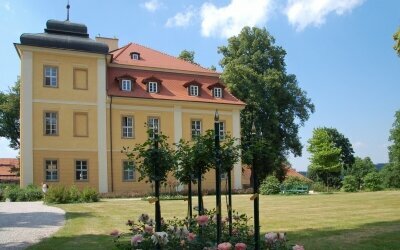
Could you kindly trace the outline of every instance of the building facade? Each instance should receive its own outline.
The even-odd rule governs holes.
[[[147,192],[151,190],[150,185],[143,182],[138,182],[138,174],[134,166],[120,150],[124,147],[144,142],[148,138],[147,129],[167,135],[171,143],[177,142],[182,138],[190,141],[194,136],[213,128],[215,110],[219,109],[221,134],[230,133],[233,137],[240,138],[240,110],[244,108],[244,103],[232,96],[220,81],[218,73],[140,45],[132,43],[119,48],[117,39],[102,38],[90,39],[85,25],[62,21],[48,20],[44,34],[21,34],[21,42],[15,45],[21,60],[21,185],[38,184],[45,182],[51,185],[75,185],[79,187],[89,186],[95,188],[100,192]],[[234,188],[241,188],[241,166],[239,162],[234,168],[232,175]],[[205,189],[214,189],[214,179],[208,173],[205,178]]]

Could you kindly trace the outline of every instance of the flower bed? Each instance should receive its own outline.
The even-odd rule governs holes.
[[[182,219],[174,218],[170,220],[162,221],[161,232],[155,232],[155,222],[146,214],[142,214],[136,221],[132,220],[128,220],[126,224],[129,228],[130,233],[122,233],[116,230],[112,231],[110,235],[113,237],[115,244],[118,249],[157,249],[157,244],[160,249],[165,249],[218,250],[246,250],[254,249],[254,235],[253,226],[248,224],[250,219],[247,215],[234,212],[232,224],[232,236],[229,235],[228,218],[222,218],[222,235],[221,239],[222,243],[216,245],[216,217],[215,210],[207,212],[205,215],[195,216],[191,219]],[[266,233],[264,241],[259,244],[261,249],[281,250],[286,249],[300,250],[305,249],[301,246],[288,244],[285,233]]]

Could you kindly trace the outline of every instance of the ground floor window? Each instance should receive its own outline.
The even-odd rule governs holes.
[[[87,160],[76,160],[75,163],[75,176],[76,180],[82,181],[87,180],[88,180],[88,164]]]
[[[123,161],[123,181],[134,181],[135,179],[135,172],[134,163],[131,161]]]
[[[58,161],[56,160],[45,160],[45,177],[46,181],[57,181],[58,179]]]

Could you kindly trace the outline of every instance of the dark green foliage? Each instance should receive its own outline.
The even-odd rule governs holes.
[[[327,190],[327,188],[323,182],[314,182],[311,186],[310,190],[312,190],[316,192],[326,192]]]
[[[287,177],[286,177],[282,184],[286,190],[294,189],[297,187],[303,186],[307,186],[310,187],[312,183],[313,182],[304,178],[302,178],[295,176],[289,176]]]
[[[272,175],[265,178],[265,179],[261,184],[259,188],[259,190],[260,194],[264,195],[279,194],[280,192],[280,183],[278,179],[274,176]]]
[[[33,185],[29,185],[28,187],[24,188],[20,188],[19,186],[15,185],[8,185],[3,187],[1,191],[2,195],[0,195],[2,200],[8,199],[11,201],[37,201],[42,199],[43,198],[43,194],[41,190],[37,187]]]
[[[345,175],[350,175],[354,177],[356,181],[357,187],[360,191],[362,184],[363,186],[363,179],[367,174],[372,172],[376,172],[376,170],[375,166],[369,157],[362,159],[358,157],[355,158],[355,163],[349,168],[345,171]]]
[[[195,52],[193,51],[189,51],[185,49],[183,50],[182,50],[178,57],[179,58],[186,61],[191,63],[194,64],[198,65],[194,60]]]
[[[383,169],[380,172],[381,177],[382,175],[384,187],[389,188],[400,188],[400,164],[392,164],[388,163],[390,164],[385,165]]]
[[[342,184],[342,190],[346,192],[356,192],[358,189],[358,185],[356,177],[352,175],[348,175],[344,177]]]
[[[400,56],[400,27],[394,35],[393,34],[393,38],[395,42],[395,43],[393,47],[399,56]]]
[[[9,93],[0,92],[0,136],[10,140],[10,147],[14,149],[19,149],[20,145],[20,140],[19,142],[20,134],[20,123],[19,118],[20,114],[20,80],[18,79],[14,86],[10,88]]]
[[[253,138],[251,133],[253,121],[255,124],[258,136],[264,138],[263,142],[258,145],[260,154],[257,159],[261,164],[258,170],[259,180],[263,180],[266,176],[283,167],[282,163],[286,160],[286,155],[290,152],[297,156],[301,154],[302,147],[298,135],[298,130],[309,117],[310,113],[314,111],[314,106],[304,91],[298,87],[296,76],[286,72],[285,57],[286,53],[284,49],[275,45],[275,39],[264,29],[244,27],[238,36],[230,37],[226,46],[219,47],[219,52],[224,58],[219,62],[223,69],[222,78],[234,95],[247,104],[245,109],[241,113],[241,138],[243,154],[243,162],[252,166],[252,146]]]
[[[85,187],[81,192],[77,187],[73,186],[68,188],[63,186],[51,186],[46,193],[44,201],[47,203],[62,204],[70,203],[91,202],[95,202],[99,201],[99,193],[91,187]]]
[[[368,174],[363,178],[364,184],[364,188],[370,191],[378,191],[383,189],[383,181],[381,176],[376,172],[372,172]]]

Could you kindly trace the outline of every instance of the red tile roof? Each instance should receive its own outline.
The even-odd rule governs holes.
[[[141,45],[133,43],[130,43],[118,49],[110,52],[113,57],[112,63],[127,65],[139,66],[171,70],[175,70],[186,71],[196,73],[205,73],[210,74],[219,75],[217,72],[210,70],[183,60],[176,57],[172,56],[166,54]],[[140,54],[140,60],[135,60],[131,59],[131,53],[136,52]]]
[[[19,167],[19,160],[14,158],[0,158],[0,180],[18,180],[19,178],[15,173],[11,173],[10,171],[12,167]]]

